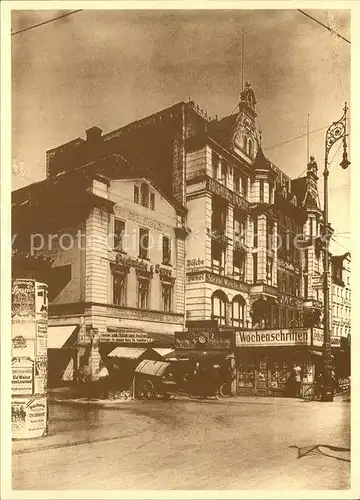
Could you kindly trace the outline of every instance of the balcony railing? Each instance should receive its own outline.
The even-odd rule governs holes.
[[[217,181],[211,178],[206,178],[206,189],[216,195],[219,196],[235,206],[235,207],[243,210],[249,213],[249,202],[244,198],[238,194],[232,191]]]

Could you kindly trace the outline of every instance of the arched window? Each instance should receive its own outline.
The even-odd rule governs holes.
[[[141,195],[141,205],[145,207],[149,207],[149,189],[148,184],[144,183],[142,184],[141,185],[140,191]]]
[[[212,319],[218,320],[218,324],[222,325],[226,325],[227,303],[228,303],[226,294],[223,291],[219,290],[214,292],[211,299],[212,307]]]
[[[237,327],[244,327],[245,325],[245,308],[246,304],[245,299],[240,295],[238,295],[233,298],[232,305],[232,326]]]

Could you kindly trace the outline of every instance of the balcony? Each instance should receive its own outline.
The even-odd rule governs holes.
[[[206,189],[212,193],[224,199],[228,202],[232,204],[237,208],[249,212],[249,202],[244,198],[238,194],[232,191],[217,181],[212,178],[206,177]]]

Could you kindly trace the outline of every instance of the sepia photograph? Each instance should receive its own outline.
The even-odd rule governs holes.
[[[154,2],[9,2],[2,9],[3,63],[8,65],[8,80],[2,83],[2,99],[9,111],[6,134],[9,156],[4,167],[11,182],[1,184],[9,203],[6,235],[9,253],[2,267],[8,278],[1,299],[9,304],[8,315],[2,307],[2,320],[8,321],[8,345],[1,347],[8,367],[1,389],[9,391],[9,408],[1,416],[8,424],[9,461],[4,498],[103,498],[155,498],[163,491],[189,498],[226,498],[250,498],[258,491],[268,498],[342,498],[356,498],[351,434],[352,386],[352,292],[357,296],[354,277],[351,203],[353,101],[351,91],[355,61],[351,60],[352,25],[359,20],[356,2]]]

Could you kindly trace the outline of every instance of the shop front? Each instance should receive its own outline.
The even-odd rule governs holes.
[[[132,383],[136,368],[141,361],[145,359],[152,360],[161,360],[165,355],[174,350],[174,336],[160,333],[146,332],[141,330],[135,329],[115,327],[108,327],[107,332],[100,335],[99,344],[99,352],[101,359],[101,364],[107,369],[109,387],[120,389],[129,389]]]
[[[211,395],[216,393],[220,386],[226,382],[229,394],[234,395],[236,390],[235,357],[234,353],[235,343],[235,328],[219,326],[216,320],[204,320],[202,321],[188,321],[186,325],[187,330],[175,333],[175,350],[164,358],[170,361],[177,361],[179,365],[179,371],[181,373],[188,392]]]
[[[293,328],[292,329],[262,330],[245,330],[236,332],[236,379],[237,395],[278,396],[290,397],[295,395],[298,389],[295,383],[294,367],[300,367],[301,389],[301,395],[308,386],[312,384],[317,373],[320,369],[322,360],[322,351],[323,335],[321,329]]]

